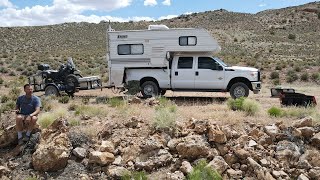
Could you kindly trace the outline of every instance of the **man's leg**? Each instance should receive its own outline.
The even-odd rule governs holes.
[[[24,116],[22,115],[17,115],[16,118],[16,128],[18,136],[18,144],[21,145],[23,143],[22,138],[23,124]]]
[[[32,116],[30,121],[28,122],[26,135],[28,139],[29,138],[30,138],[31,133],[35,126],[38,118],[36,117],[38,116]]]

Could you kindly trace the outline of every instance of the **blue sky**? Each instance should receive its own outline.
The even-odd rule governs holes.
[[[256,13],[268,9],[276,9],[308,3],[315,1],[305,0],[0,0],[0,27],[9,26],[22,26],[45,25],[55,24],[67,22],[88,22],[99,23],[101,20],[122,21],[120,22],[134,20],[132,21],[147,20],[157,20],[170,18],[185,14],[197,12],[201,12],[210,10],[225,9],[229,11],[251,13]]]

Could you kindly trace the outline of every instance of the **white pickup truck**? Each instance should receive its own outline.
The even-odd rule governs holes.
[[[160,94],[165,95],[166,90],[179,91],[188,91],[211,92],[230,92],[230,95],[234,98],[243,97],[241,96],[248,97],[250,90],[257,94],[261,89],[260,74],[259,70],[255,68],[232,66],[228,66],[218,58],[214,57],[204,56],[200,54],[195,54],[191,55],[180,55],[174,56],[170,64],[169,68],[155,68],[151,69],[133,68],[127,68],[125,71],[125,82],[127,83],[131,81],[140,81],[141,92],[144,97],[149,97],[156,96]]]
[[[109,87],[123,88],[131,82],[138,83],[141,92],[144,97],[150,97],[165,94],[166,90],[179,91],[220,92],[229,92],[233,98],[246,97],[249,95],[249,90],[257,93],[261,90],[260,71],[255,68],[232,66],[228,66],[218,58],[211,56],[220,51],[220,47],[215,39],[206,30],[189,28],[171,29],[163,25],[157,26],[149,26],[149,30],[121,31],[113,31],[109,26],[108,39],[108,51],[107,55],[109,75]]]

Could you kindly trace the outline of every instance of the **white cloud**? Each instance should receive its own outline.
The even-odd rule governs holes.
[[[8,0],[0,0],[0,7],[13,7],[13,4]]]
[[[157,1],[155,0],[144,0],[144,6],[153,6],[157,5]]]
[[[257,5],[260,7],[264,7],[268,5],[264,3],[262,4]]]
[[[170,6],[171,4],[171,0],[164,0],[162,3],[163,5]]]
[[[116,9],[123,8],[128,6],[131,4],[132,0],[67,0],[69,3],[74,5],[79,6],[85,9],[96,10],[110,11]],[[61,0],[63,1],[65,0]]]

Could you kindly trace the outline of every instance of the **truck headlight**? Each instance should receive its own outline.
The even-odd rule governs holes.
[[[250,75],[255,79],[259,78],[258,77],[258,72],[256,70],[255,72],[251,72]]]

